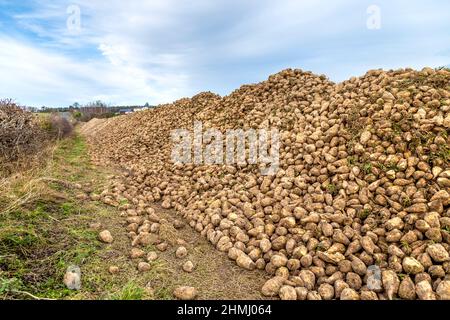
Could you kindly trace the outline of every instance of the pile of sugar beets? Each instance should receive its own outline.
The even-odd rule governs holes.
[[[338,84],[330,82],[326,77],[299,70],[285,70],[258,84],[244,86],[224,98],[211,93],[204,93],[147,111],[107,120],[95,134],[88,134],[93,159],[100,164],[111,163],[127,170],[124,178],[100,195],[106,203],[119,206],[125,197],[132,204],[121,207],[133,223],[138,223],[139,228],[131,228],[130,237],[136,246],[153,231],[151,202],[160,202],[163,208],[172,208],[219,250],[227,253],[241,268],[264,270],[273,277],[261,288],[264,295],[286,299],[308,300],[445,299],[450,299],[450,144],[450,70],[426,68],[420,71],[405,69],[392,71],[373,70]],[[204,128],[233,129],[264,129],[277,128],[280,132],[280,166],[274,175],[262,176],[261,164],[241,163],[237,165],[199,165],[174,163],[171,159],[172,146],[171,131],[180,128],[192,130],[194,121],[202,121]]]

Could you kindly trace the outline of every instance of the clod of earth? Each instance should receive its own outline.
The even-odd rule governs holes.
[[[194,262],[188,261],[186,261],[183,265],[182,267],[184,271],[189,273],[193,272],[193,271],[195,267],[193,263]]]
[[[132,250],[131,248],[130,257],[132,259],[136,259],[141,258],[145,256],[145,251],[141,249],[137,248],[133,248]]]
[[[182,300],[194,300],[198,294],[198,293],[197,289],[193,287],[183,286],[181,287],[179,287],[174,290],[173,294],[177,299]]]
[[[147,256],[147,260],[148,262],[152,262],[158,259],[158,254],[156,252],[152,251],[153,252],[149,252]]]
[[[110,266],[108,271],[109,271],[110,274],[116,274],[120,272],[120,271],[119,267],[115,266]]]
[[[138,270],[141,272],[146,272],[150,270],[151,269],[151,265],[149,263],[143,262],[139,262],[138,266]]]
[[[109,230],[104,230],[99,233],[99,240],[105,243],[112,243],[114,239],[113,238]]]
[[[176,257],[180,259],[186,257],[188,253],[187,249],[185,247],[181,246],[176,250]]]

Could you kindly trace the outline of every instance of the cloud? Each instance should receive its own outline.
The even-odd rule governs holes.
[[[281,1],[257,0],[197,0],[193,1],[161,0],[144,1],[132,0],[90,1],[86,0],[66,1],[34,0],[28,6],[10,14],[16,23],[14,31],[24,33],[24,38],[9,39],[8,43],[17,51],[24,50],[32,56],[28,59],[19,53],[13,56],[0,51],[0,63],[15,79],[1,89],[1,94],[16,94],[18,99],[31,104],[47,101],[58,105],[102,96],[114,103],[152,103],[167,102],[202,91],[211,90],[223,95],[243,84],[265,80],[269,74],[289,67],[300,68],[326,74],[336,81],[359,75],[371,68],[384,68],[415,67],[447,65],[450,60],[449,21],[445,15],[450,9],[449,1],[430,0],[425,3],[380,0],[376,3],[381,9],[381,30],[367,30],[367,8],[374,3],[367,0],[337,0],[332,2],[323,0]],[[81,11],[81,33],[70,33],[66,26],[67,6],[77,4]],[[16,72],[24,66],[28,69],[26,73]],[[35,75],[32,70],[39,70],[43,78]],[[19,84],[29,84],[26,91]]]
[[[43,49],[38,49],[31,44],[27,44],[10,38],[0,37],[0,67],[3,75],[0,79],[0,96],[14,98],[23,104],[39,106],[66,106],[76,101],[83,103],[100,98],[108,102],[116,104],[142,104],[148,101],[170,101],[174,95],[181,94],[174,89],[167,85],[167,81],[175,83],[177,88],[183,88],[185,80],[184,76],[176,74],[162,77],[152,76],[140,69],[127,65],[116,65],[112,66],[109,62],[101,60],[78,60]]]

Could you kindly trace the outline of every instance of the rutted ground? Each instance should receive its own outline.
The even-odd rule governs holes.
[[[147,253],[155,250],[158,254],[158,259],[150,263],[151,269],[146,272],[138,272],[137,265],[142,260],[129,258],[132,247],[125,224],[125,218],[120,216],[120,209],[90,199],[86,194],[102,192],[117,172],[112,169],[92,165],[87,154],[86,144],[79,135],[62,141],[52,151],[47,167],[20,174],[2,182],[0,198],[0,299],[172,299],[173,290],[178,286],[193,286],[197,288],[199,299],[260,299],[260,288],[267,278],[261,272],[250,272],[240,269],[223,254],[218,254],[210,244],[186,224],[170,236],[176,239],[183,239],[189,255],[182,260],[175,257],[176,246],[171,246],[164,252],[160,252],[151,245],[142,249]],[[80,266],[82,286],[78,292],[67,289],[63,282],[66,269],[72,265]],[[110,244],[101,243],[98,239],[99,230],[109,229],[115,240]],[[162,218],[173,220],[174,212],[155,207],[156,211]],[[196,266],[192,273],[183,272],[182,266],[188,258]],[[110,266],[118,266],[119,272],[111,275]]]

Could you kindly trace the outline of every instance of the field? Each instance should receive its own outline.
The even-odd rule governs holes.
[[[33,119],[26,113],[14,109],[30,133],[27,140],[17,139],[18,134],[2,139],[2,179],[0,183],[0,299],[116,299],[121,300],[164,299],[386,300],[450,300],[450,70],[425,68],[420,71],[410,69],[369,71],[363,76],[336,84],[321,76],[299,70],[287,69],[258,84],[244,86],[225,97],[206,92],[149,110],[106,119],[95,119],[72,127],[59,118]],[[240,153],[238,147],[228,154],[228,134],[237,139],[247,137]],[[186,159],[176,153],[180,140],[189,143]],[[5,127],[15,123],[8,112],[0,118]],[[252,150],[258,151],[256,159],[251,157]]]

